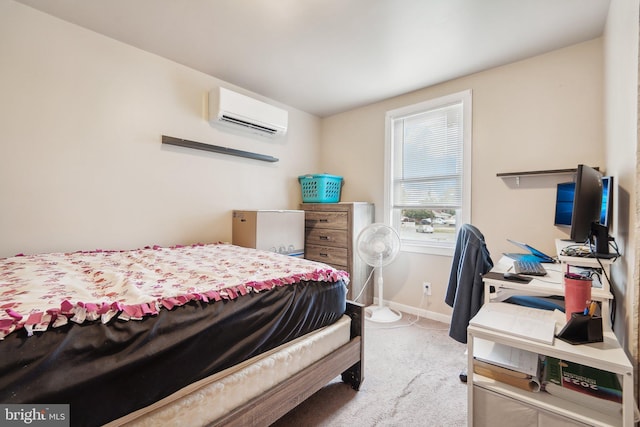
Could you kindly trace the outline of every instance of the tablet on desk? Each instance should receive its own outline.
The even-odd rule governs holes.
[[[525,243],[519,242],[510,239],[506,239],[511,243],[519,247],[524,250],[530,252],[525,254],[519,253],[505,253],[505,255],[515,260],[524,261],[535,261],[543,263],[555,263],[556,261],[554,258],[531,246]]]

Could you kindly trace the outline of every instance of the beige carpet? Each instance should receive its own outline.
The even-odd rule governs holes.
[[[459,381],[458,375],[466,365],[465,346],[448,337],[448,325],[420,318],[414,325],[417,316],[405,314],[400,322],[389,324],[378,324],[367,321],[365,328],[365,380],[357,392],[337,378],[278,421],[273,427],[304,426],[347,426],[352,427],[375,426],[444,426],[448,427],[463,426],[467,425],[467,386]]]

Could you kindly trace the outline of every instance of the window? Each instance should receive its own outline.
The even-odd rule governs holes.
[[[395,228],[402,238],[402,250],[440,254],[452,254],[455,243],[457,228],[470,220],[471,91],[465,91],[388,112],[386,116],[385,193],[385,222]]]

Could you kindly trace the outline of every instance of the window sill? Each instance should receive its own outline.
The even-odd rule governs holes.
[[[454,247],[433,246],[429,246],[417,244],[410,242],[403,241],[401,245],[401,252],[416,253],[433,255],[442,256],[447,256],[452,257],[454,253]]]

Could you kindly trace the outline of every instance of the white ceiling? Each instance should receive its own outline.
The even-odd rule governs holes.
[[[603,33],[610,0],[181,0],[17,0],[22,3],[123,42],[154,53],[262,95],[319,116],[326,116],[483,70],[595,38]]]

